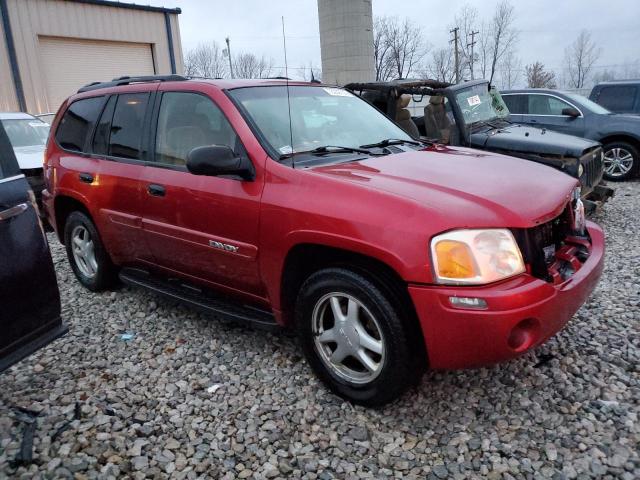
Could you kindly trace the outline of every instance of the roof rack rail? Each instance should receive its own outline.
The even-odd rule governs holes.
[[[81,93],[98,89],[135,83],[157,82],[172,81],[185,81],[189,79],[181,75],[174,74],[170,75],[135,76],[125,76],[119,77],[107,82],[92,82],[80,88],[76,93]]]

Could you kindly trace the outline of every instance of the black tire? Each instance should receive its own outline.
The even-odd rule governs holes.
[[[69,262],[76,277],[81,284],[88,289],[95,292],[104,290],[112,287],[115,283],[117,278],[116,269],[104,247],[98,232],[91,219],[84,212],[78,211],[73,211],[66,219],[64,231],[64,241]],[[88,233],[92,242],[97,266],[95,274],[91,276],[86,275],[78,264],[73,253],[72,234],[77,227],[84,227]]]
[[[410,340],[411,329],[405,323],[413,320],[402,315],[403,310],[396,305],[393,296],[385,293],[385,287],[381,288],[373,281],[361,274],[342,268],[328,268],[312,274],[303,284],[297,298],[295,315],[297,331],[308,362],[320,379],[335,393],[356,403],[367,406],[378,406],[391,402],[400,396],[410,387],[420,381],[422,368],[415,363],[424,360]],[[375,318],[380,328],[384,345],[384,358],[378,362],[381,366],[378,375],[368,383],[360,384],[351,382],[342,378],[327,366],[315,343],[313,323],[314,310],[328,294],[337,292],[348,295],[358,300]]]
[[[628,172],[622,174],[612,175],[607,173],[605,168],[604,178],[613,181],[624,181],[636,177],[640,169],[640,154],[638,148],[634,145],[626,142],[619,141],[606,144],[603,148],[605,159],[609,153],[614,153],[617,149],[628,152],[632,158],[632,165]]]

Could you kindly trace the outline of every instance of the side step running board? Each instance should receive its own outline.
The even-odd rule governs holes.
[[[277,323],[271,312],[235,302],[222,296],[176,280],[169,280],[154,276],[143,270],[128,268],[123,268],[119,275],[120,280],[125,284],[136,287],[141,287],[192,307],[205,313],[221,315],[230,319],[248,324],[260,330],[277,331],[281,328]]]

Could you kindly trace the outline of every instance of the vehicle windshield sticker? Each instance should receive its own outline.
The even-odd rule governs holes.
[[[479,95],[474,95],[474,96],[467,98],[467,103],[468,101],[469,106],[474,106],[479,105],[482,103],[480,98]]]
[[[290,145],[286,145],[281,147],[277,150],[279,150],[281,154],[289,154],[293,152],[293,150],[291,146]]]
[[[345,90],[338,88],[323,88],[329,95],[334,96],[343,96],[347,97],[352,96],[352,94]]]

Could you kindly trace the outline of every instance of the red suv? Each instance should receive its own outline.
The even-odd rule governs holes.
[[[200,80],[173,76],[124,78],[86,86],[64,103],[55,119],[46,152],[44,198],[49,218],[65,248],[77,279],[92,291],[108,288],[116,279],[156,291],[198,307],[264,326],[293,326],[297,331],[311,367],[337,393],[367,406],[390,402],[418,380],[425,368],[448,369],[485,365],[513,358],[541,344],[561,329],[594,289],[603,267],[603,232],[597,225],[585,221],[576,180],[549,167],[501,155],[425,143],[412,138],[365,101],[338,87],[281,80]]]

